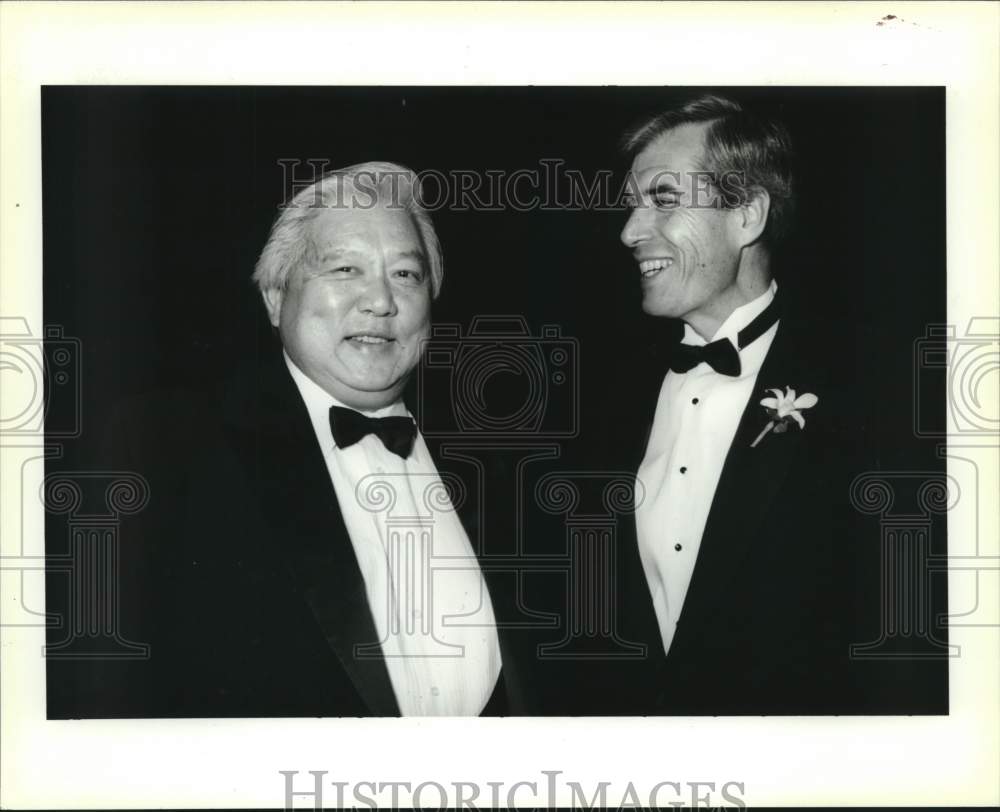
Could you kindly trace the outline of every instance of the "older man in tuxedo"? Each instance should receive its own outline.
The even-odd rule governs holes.
[[[122,666],[122,699],[105,695],[106,715],[261,716],[473,715],[525,712],[508,639],[498,633],[499,619],[511,609],[502,585],[489,584],[476,556],[483,551],[474,502],[451,497],[471,491],[439,465],[403,399],[404,388],[420,360],[430,328],[431,304],[442,284],[442,254],[429,215],[420,206],[418,178],[398,164],[368,163],[333,172],[293,197],[276,219],[253,276],[281,346],[261,348],[248,368],[204,394],[162,394],[138,424],[133,417],[119,422],[116,433],[128,448],[123,464],[149,477],[154,504],[140,527],[125,527],[123,548],[148,574],[143,580],[131,569],[126,580],[155,585],[126,605],[126,625],[139,618],[134,636],[152,643],[151,660]]]
[[[793,196],[789,135],[779,122],[756,116],[729,98],[704,96],[645,121],[627,136],[632,210],[620,237],[635,259],[645,313],[666,319],[662,354],[650,364],[647,385],[639,390],[635,424],[646,429],[634,444],[637,471],[636,542],[639,563],[631,577],[629,617],[634,638],[646,634],[657,669],[649,671],[651,696],[636,691],[633,711],[687,714],[821,713],[859,710],[849,654],[855,623],[850,571],[855,536],[848,494],[851,477],[861,470],[850,452],[865,445],[863,422],[852,426],[824,342],[814,342],[816,331],[785,301],[774,276],[774,253],[788,226]]]

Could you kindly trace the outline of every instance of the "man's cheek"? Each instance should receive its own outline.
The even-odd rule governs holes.
[[[688,276],[698,270],[702,253],[697,241],[693,240],[689,234],[686,234],[675,242],[678,251],[678,255],[675,259],[675,268],[679,275]]]
[[[690,233],[697,230],[698,217],[696,208],[681,207],[673,210],[671,213],[671,224],[674,229],[683,233]]]

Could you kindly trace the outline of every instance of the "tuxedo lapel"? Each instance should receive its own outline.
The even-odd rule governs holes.
[[[447,454],[447,444],[443,443],[435,438],[424,439],[438,472],[450,495],[459,495],[464,497],[452,503],[476,555],[481,556],[482,552],[480,548],[479,491],[481,483],[475,481],[475,472],[470,470],[472,466],[465,456],[451,456]]]
[[[783,434],[769,434],[755,447],[750,446],[769,420],[760,402],[769,387],[803,386],[801,357],[804,352],[790,329],[781,321],[775,338],[758,375],[754,389],[743,413],[724,465],[705,527],[696,563],[678,627],[678,639],[686,631],[685,638],[704,623],[724,602],[720,598],[733,578],[737,576],[755,538],[782,484],[788,476],[801,449],[805,432],[793,429]],[[671,654],[677,649],[680,641],[675,639]]]
[[[280,357],[277,362],[260,368],[256,384],[236,397],[227,410],[230,429],[235,432],[234,445],[245,463],[267,525],[267,536],[276,556],[285,563],[297,591],[308,606],[318,626],[373,715],[400,715],[386,667],[377,647],[378,637],[368,601],[364,581],[304,403]],[[357,657],[359,648],[375,644],[374,656]]]

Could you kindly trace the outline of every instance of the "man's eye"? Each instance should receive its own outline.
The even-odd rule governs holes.
[[[654,204],[657,208],[662,210],[675,208],[680,205],[680,199],[678,195],[659,195],[654,198]]]
[[[350,274],[355,272],[356,268],[352,266],[337,266],[326,269],[328,273],[340,275]]]
[[[407,269],[401,269],[394,272],[394,275],[404,281],[414,283],[419,283],[423,281],[424,276],[423,271]]]

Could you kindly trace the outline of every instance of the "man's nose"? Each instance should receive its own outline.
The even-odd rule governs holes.
[[[636,207],[632,211],[620,235],[620,239],[627,248],[634,248],[649,237],[649,227],[647,213],[647,209],[643,207]]]
[[[391,316],[396,314],[397,310],[392,288],[386,273],[376,273],[368,280],[359,299],[359,307],[363,312],[378,316]]]

